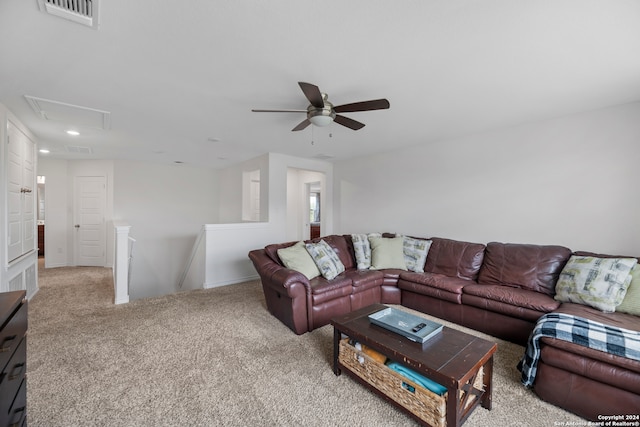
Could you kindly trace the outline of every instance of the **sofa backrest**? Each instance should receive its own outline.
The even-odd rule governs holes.
[[[293,240],[292,242],[288,242],[276,244],[271,244],[264,247],[265,251],[268,256],[275,262],[283,266],[283,264],[277,253],[277,250],[280,249],[292,246],[298,242]]]
[[[637,258],[640,264],[640,257],[632,256],[618,255],[602,254],[584,251],[577,251],[572,254],[578,256],[594,257],[601,258]]]
[[[469,280],[475,280],[482,264],[485,249],[485,245],[481,244],[434,237],[430,239],[433,242],[429,250],[424,271]]]
[[[352,243],[348,242],[346,236],[336,235],[329,235],[305,241],[305,243],[316,243],[323,240],[332,247],[337,254],[340,260],[344,265],[346,269],[355,268],[355,257]],[[268,245],[264,248],[267,255],[275,262],[283,266],[283,264],[277,253],[278,250],[284,248],[289,247],[297,243],[297,241],[288,242]]]
[[[511,286],[542,293],[552,296],[555,294],[555,287],[560,273],[571,255],[571,250],[567,247],[551,245],[547,246],[539,245],[492,242],[487,244],[483,263],[477,280],[481,284],[502,285]]]

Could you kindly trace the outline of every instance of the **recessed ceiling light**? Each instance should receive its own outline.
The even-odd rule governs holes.
[[[206,139],[210,142],[220,142],[221,140],[220,138],[216,137],[210,137]]]
[[[45,154],[50,153],[50,150],[46,149],[40,149],[39,152]]]
[[[67,130],[66,133],[73,136],[78,136],[80,133],[78,131],[74,130]]]

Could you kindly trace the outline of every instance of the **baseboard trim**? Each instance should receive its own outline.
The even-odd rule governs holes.
[[[245,282],[259,279],[259,275],[254,275],[222,281],[214,282],[206,282],[202,285],[204,289],[209,289],[229,285],[241,283]]]

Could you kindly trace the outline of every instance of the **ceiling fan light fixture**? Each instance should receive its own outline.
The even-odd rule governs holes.
[[[333,117],[324,115],[318,115],[314,116],[308,118],[314,126],[322,127],[327,126],[333,122]]]

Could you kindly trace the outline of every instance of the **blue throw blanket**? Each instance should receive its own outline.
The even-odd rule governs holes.
[[[537,370],[537,366],[540,355],[540,338],[545,337],[551,337],[566,341],[619,356],[640,361],[640,332],[614,327],[583,318],[561,313],[549,313],[540,318],[530,336],[524,356],[518,366],[522,374],[522,383],[528,387],[533,385]]]

